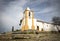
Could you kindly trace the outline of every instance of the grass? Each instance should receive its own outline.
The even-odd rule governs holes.
[[[60,33],[56,32],[40,32],[37,34],[34,32],[24,32],[21,34],[13,34],[15,37],[15,39],[0,39],[0,41],[60,41]],[[24,37],[30,37],[28,38],[23,38]],[[22,38],[20,38],[21,36]],[[7,37],[7,36],[6,35],[6,37]],[[0,38],[1,38],[1,37],[0,36]]]

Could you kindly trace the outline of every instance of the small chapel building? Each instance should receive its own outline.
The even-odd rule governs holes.
[[[51,23],[45,22],[39,19],[35,19],[34,16],[34,12],[28,8],[26,8],[23,14],[23,17],[21,23],[21,29],[22,31],[27,30],[32,30],[45,31],[58,31],[56,27],[57,26],[55,26]]]

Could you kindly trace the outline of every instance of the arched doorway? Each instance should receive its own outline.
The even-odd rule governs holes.
[[[37,30],[39,30],[39,26],[37,26]]]

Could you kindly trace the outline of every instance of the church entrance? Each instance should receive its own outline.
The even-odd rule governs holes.
[[[39,26],[37,26],[37,30],[39,30]]]

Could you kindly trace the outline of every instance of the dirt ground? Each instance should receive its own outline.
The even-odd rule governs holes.
[[[38,34],[27,34],[32,37],[30,38],[29,38],[23,39],[25,38],[17,39],[1,39],[0,41],[60,41],[60,33],[51,33],[53,34],[47,33],[42,33]],[[26,34],[25,33],[25,35],[26,35]]]

